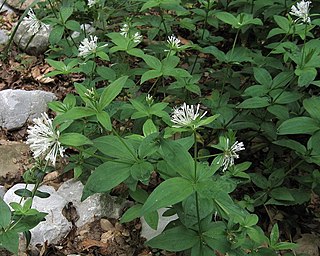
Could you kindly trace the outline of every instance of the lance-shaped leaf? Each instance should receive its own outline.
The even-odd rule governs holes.
[[[112,102],[118,95],[120,93],[128,78],[128,76],[124,76],[120,78],[111,83],[110,85],[106,87],[102,93],[102,94],[99,101],[99,108],[102,110]]]
[[[152,192],[142,208],[142,213],[145,214],[167,206],[173,205],[184,200],[193,193],[193,184],[189,181],[183,178],[179,177],[175,177],[167,180],[163,182]]]

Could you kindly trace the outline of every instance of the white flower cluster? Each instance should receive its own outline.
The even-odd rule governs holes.
[[[37,34],[42,27],[48,30],[50,26],[40,21],[36,16],[33,10],[31,9],[29,9],[29,10],[26,17],[23,18],[23,20],[26,24],[28,28],[28,32],[31,32],[33,36],[34,35]]]
[[[120,29],[120,34],[125,37],[128,37],[129,29],[130,29],[128,24],[126,23],[124,23],[122,27]]]
[[[296,22],[300,20],[304,23],[310,23],[311,21],[310,17],[309,16],[310,7],[311,1],[307,1],[303,0],[299,2],[298,2],[296,6],[294,4],[291,8],[291,10],[289,13],[293,15],[299,17],[294,21]]]
[[[240,151],[245,150],[243,142],[239,142],[237,141],[230,147],[229,142],[230,144],[230,140],[227,137],[227,149],[225,149],[224,154],[222,160],[223,171],[227,170],[227,168],[233,165],[234,165],[234,159],[238,159],[239,157],[240,156],[236,153]],[[219,161],[218,163],[220,163]]]
[[[126,23],[124,23],[120,29],[120,34],[125,37],[126,37],[126,38],[130,36],[130,32],[129,34],[130,29],[129,25]],[[130,39],[132,39],[134,43],[140,43],[142,41],[143,37],[140,33],[141,32],[136,32],[135,34],[130,37]]]
[[[171,116],[171,121],[176,124],[172,126],[177,128],[186,127],[187,127],[193,124],[193,122],[204,117],[205,116],[207,112],[205,112],[200,116],[199,112],[200,104],[196,106],[192,105],[187,105],[186,103],[182,103],[184,104],[177,108],[174,108],[173,112]]]
[[[180,46],[181,41],[176,37],[174,35],[170,35],[172,36],[169,36],[167,40],[168,46],[171,50],[176,50],[180,49],[181,45]],[[168,51],[167,49],[166,51]]]
[[[28,135],[26,143],[30,145],[30,148],[33,153],[34,158],[43,158],[54,166],[56,162],[56,159],[58,154],[63,158],[65,149],[64,148],[59,141],[60,132],[54,128],[51,120],[46,113],[42,113],[40,117],[33,120],[35,126],[29,126],[27,131]]]

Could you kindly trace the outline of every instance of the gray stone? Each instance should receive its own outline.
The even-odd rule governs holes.
[[[9,37],[6,31],[1,29],[0,30],[0,45],[4,44],[8,44],[7,43],[9,39]]]
[[[47,103],[56,99],[56,97],[53,93],[37,90],[32,91],[16,90],[9,89],[7,90],[0,91],[0,127],[10,130],[17,129],[21,127],[28,121],[32,121],[32,119],[40,116],[40,114],[47,111]]]
[[[19,25],[19,26],[15,34],[13,39],[14,41],[20,49],[29,54],[37,56],[43,53],[48,49],[49,43],[49,36],[52,29],[51,26],[49,29],[42,25],[40,29],[34,36],[30,30],[28,25],[29,23],[25,21],[22,21]]]
[[[45,240],[49,244],[53,243],[57,243],[66,236],[71,229],[73,225],[66,219],[62,213],[62,210],[67,203],[67,201],[57,193],[53,187],[48,186],[44,186],[40,186],[38,190],[49,193],[51,197],[43,198],[35,197],[33,201],[32,208],[36,209],[41,212],[45,212],[49,214],[45,218],[46,220],[39,223],[36,227],[31,230],[31,241],[30,245],[34,246],[37,244],[44,244]],[[13,193],[18,189],[22,189],[25,188],[25,184],[20,183],[15,185],[7,191],[4,197],[4,201],[8,204],[11,202],[20,202],[20,197]],[[30,184],[26,187],[31,191],[35,185]]]
[[[7,3],[4,3],[4,0],[0,0],[0,12],[8,11],[6,12],[11,13],[15,12],[13,10],[13,9],[8,6]]]
[[[162,216],[164,212],[168,210],[168,208],[162,208],[158,210],[159,218],[157,230],[152,229],[146,222],[144,218],[140,218],[142,227],[141,228],[141,237],[145,238],[147,241],[161,234],[165,228],[170,222],[175,220],[178,219],[177,213],[171,216],[165,217],[167,216]]]
[[[16,174],[22,173],[22,166],[25,161],[25,157],[27,154],[29,150],[29,146],[24,143],[18,142],[14,142],[2,140],[0,140],[0,177],[6,177],[9,173],[13,176],[18,175]]]
[[[25,10],[35,1],[33,0],[22,0],[24,1],[18,0],[6,0],[6,3],[10,6],[16,9],[21,10]]]
[[[117,198],[107,195],[95,194],[89,197],[81,203],[82,192],[84,187],[80,181],[70,180],[61,185],[57,192],[61,196],[65,198],[68,202],[72,202],[72,204],[76,209],[79,218],[75,223],[77,227],[81,227],[88,223],[92,222],[96,218],[102,217],[119,219],[119,218],[123,208],[126,206],[126,202],[122,203],[121,202],[117,202]]]
[[[6,190],[4,186],[0,186],[0,198],[2,198],[3,200],[4,195],[6,192]]]

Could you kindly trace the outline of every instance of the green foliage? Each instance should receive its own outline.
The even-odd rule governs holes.
[[[171,251],[183,251],[188,255],[212,255],[216,252],[231,255],[277,255],[278,251],[294,249],[294,244],[284,241],[289,238],[278,228],[290,224],[290,220],[282,220],[286,225],[274,224],[275,219],[265,220],[269,207],[287,206],[294,210],[296,205],[304,209],[313,193],[320,194],[320,149],[320,126],[319,71],[320,43],[316,31],[320,23],[316,16],[316,8],[311,7],[311,22],[304,23],[289,12],[295,1],[255,0],[217,1],[207,0],[191,1],[169,0],[99,1],[91,6],[80,0],[58,2],[42,12],[43,21],[51,25],[50,46],[46,60],[54,69],[48,76],[81,76],[82,82],[74,83],[75,93],[67,95],[63,102],[50,102],[49,107],[57,114],[52,125],[59,127],[59,142],[71,151],[66,171],[74,169],[74,175],[85,183],[82,200],[95,193],[107,193],[122,183],[126,185],[128,194],[135,204],[124,213],[120,222],[127,222],[142,216],[152,228],[157,229],[159,217],[157,210],[163,207],[171,208],[166,214],[177,214],[179,219],[169,224],[163,233],[147,242],[149,246]],[[17,234],[9,228],[15,220],[14,214],[25,215],[25,230],[40,221],[41,213],[37,213],[25,205],[13,205],[13,212],[0,200],[0,245],[16,253]],[[97,36],[87,54],[81,55],[84,39],[90,40]],[[45,196],[38,191],[22,190],[18,194],[25,197]],[[29,172],[24,178],[35,183],[39,173]],[[271,223],[273,227],[271,233],[261,229]],[[89,23],[95,30],[84,29]],[[237,140],[244,142],[245,152]],[[39,3],[43,8],[47,3]]]

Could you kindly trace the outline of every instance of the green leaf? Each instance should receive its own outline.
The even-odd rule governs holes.
[[[64,27],[60,25],[58,25],[54,27],[50,33],[49,40],[50,44],[54,45],[58,43],[62,38],[64,31]]]
[[[64,22],[66,22],[70,16],[71,16],[73,12],[73,8],[71,7],[61,7],[60,10],[59,14],[60,14],[63,21]]]
[[[112,102],[121,91],[126,82],[128,78],[128,76],[124,76],[120,78],[111,83],[110,85],[105,88],[100,98],[99,102],[99,106],[101,110],[102,110]]]
[[[31,197],[32,197],[32,192],[30,190],[26,189],[19,189],[14,192],[14,193],[19,196],[24,198]]]
[[[318,97],[313,96],[313,97],[306,99],[303,101],[303,105],[306,110],[310,115],[313,118],[317,120],[320,120],[320,98]]]
[[[194,192],[192,182],[180,177],[174,177],[176,178],[171,178],[163,182],[152,192],[147,200],[143,206],[142,210],[143,214],[154,211],[158,209],[172,205],[182,201]]]
[[[0,227],[5,228],[7,228],[11,221],[11,211],[8,205],[4,202],[2,198],[0,196],[0,217],[1,215],[0,222]]]
[[[130,170],[131,171],[131,175],[134,179],[139,180],[143,183],[147,183],[149,180],[150,175],[151,173],[154,169],[153,165],[151,163],[144,161],[145,162],[140,162],[133,164]]]
[[[273,227],[270,234],[270,242],[271,246],[274,246],[277,242],[279,238],[279,230],[277,222]]]
[[[152,134],[158,132],[158,129],[153,122],[152,119],[148,119],[143,125],[143,133],[146,138],[147,136]]]
[[[67,29],[74,31],[79,31],[81,30],[80,25],[80,23],[74,20],[71,20],[67,21],[65,25]]]
[[[237,106],[237,108],[241,108],[250,109],[266,107],[270,105],[269,99],[266,97],[254,97],[245,100]]]
[[[116,74],[114,70],[108,67],[102,66],[98,66],[96,71],[97,71],[98,74],[104,79],[110,81],[114,81],[116,78]]]
[[[129,222],[137,218],[142,216],[141,213],[142,205],[140,204],[136,204],[129,208],[122,216],[120,220],[120,223],[124,223]]]
[[[161,145],[161,147],[163,151],[163,157],[170,167],[180,174],[181,176],[191,180],[195,179],[194,178],[194,160],[187,150],[181,145],[178,143],[173,141],[167,142],[169,141],[163,141]]]
[[[271,191],[270,196],[277,200],[286,201],[295,201],[295,200],[288,189],[284,187],[278,187],[280,188],[276,188]]]
[[[162,66],[162,65],[161,61],[157,58],[150,55],[145,55],[147,54],[143,55],[143,59],[149,67],[153,68],[151,69],[160,70]]]
[[[148,80],[162,76],[162,72],[159,70],[150,70],[146,72],[142,75],[140,84],[141,84]]]
[[[230,13],[228,12],[219,12],[215,14],[217,18],[225,23],[226,23],[233,26],[234,27],[236,27],[238,23],[238,19]]]
[[[229,249],[229,243],[226,238],[226,224],[225,224],[221,221],[216,221],[218,222],[210,223],[210,228],[203,233],[203,236],[205,241],[212,249],[217,250],[221,252],[227,252],[225,251]]]
[[[134,160],[135,162],[135,157],[131,154],[135,154],[135,151],[131,143],[126,139],[111,135],[107,135],[109,136],[103,136],[93,140],[93,145],[99,150],[106,155],[112,157],[124,160]]]
[[[3,247],[13,253],[17,255],[18,254],[19,238],[19,233],[14,230],[9,230],[9,231],[2,233],[0,233],[0,247]]]
[[[82,201],[94,193],[98,193],[107,192],[118,185],[125,180],[130,176],[130,172],[131,164],[120,163],[114,162],[105,162],[105,163],[96,168],[96,169],[90,176],[84,188],[82,197]]]
[[[152,229],[157,230],[158,227],[159,215],[157,211],[154,211],[144,214],[144,218],[146,222]]]
[[[257,82],[258,82],[262,85],[270,86],[272,82],[272,78],[268,71],[266,69],[262,68],[258,68],[254,67],[253,69],[254,73],[254,76]]]
[[[182,251],[188,249],[192,247],[199,241],[199,237],[197,233],[194,231],[187,229],[183,226],[179,226],[171,229],[165,230],[163,233],[147,242],[146,244],[151,247],[156,248],[162,249],[170,251]]]
[[[138,188],[134,191],[129,190],[129,193],[130,195],[135,201],[143,204],[147,199],[149,195],[146,191],[138,187],[136,187]]]
[[[96,114],[96,111],[90,108],[84,107],[74,107],[65,113],[58,116],[54,119],[54,124],[60,124],[65,121],[72,120],[80,119],[81,118],[91,116]]]
[[[59,138],[59,142],[60,142],[65,145],[70,146],[76,147],[79,146],[85,145],[89,145],[93,144],[90,139],[89,139],[85,136],[79,133],[63,133]]]
[[[273,143],[277,145],[289,148],[303,155],[306,154],[306,150],[305,146],[296,141],[288,139],[281,139],[283,140],[274,141]]]
[[[46,192],[44,192],[37,190],[35,194],[35,196],[39,197],[40,198],[46,198],[50,197],[50,194]]]
[[[276,132],[280,135],[291,134],[311,134],[320,129],[320,127],[319,122],[309,117],[306,117],[302,116],[304,117],[298,117],[292,118],[283,122],[278,128],[278,132]]]
[[[99,122],[106,130],[110,131],[112,130],[112,126],[109,114],[107,112],[103,111],[96,113],[96,116]]]

